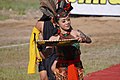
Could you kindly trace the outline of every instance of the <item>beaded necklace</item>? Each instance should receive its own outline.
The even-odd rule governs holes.
[[[65,37],[66,37],[71,34],[70,33],[70,32],[68,32],[64,34],[60,33],[62,34],[59,34]]]
[[[62,34],[60,29],[58,29],[58,35],[65,37],[68,37],[66,36],[70,35],[70,32],[72,31],[67,31],[67,33],[63,34]]]

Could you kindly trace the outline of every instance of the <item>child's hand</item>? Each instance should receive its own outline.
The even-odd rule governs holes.
[[[82,43],[85,42],[86,38],[84,37],[76,37],[77,40]]]
[[[83,40],[83,38],[81,37],[76,37],[76,39],[80,42],[84,41]]]

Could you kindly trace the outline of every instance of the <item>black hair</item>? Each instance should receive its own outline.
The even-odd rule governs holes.
[[[52,19],[50,17],[44,14],[42,16],[38,21],[50,21]]]

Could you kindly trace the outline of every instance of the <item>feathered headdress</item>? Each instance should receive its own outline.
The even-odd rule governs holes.
[[[45,14],[48,16],[56,18],[63,17],[67,15],[68,15],[68,14],[73,8],[71,5],[71,3],[66,1],[67,0],[39,0],[40,2],[40,10]]]

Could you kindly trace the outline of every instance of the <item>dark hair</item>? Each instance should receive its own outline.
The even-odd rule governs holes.
[[[42,16],[38,21],[50,21],[52,19],[50,17],[44,14]]]

